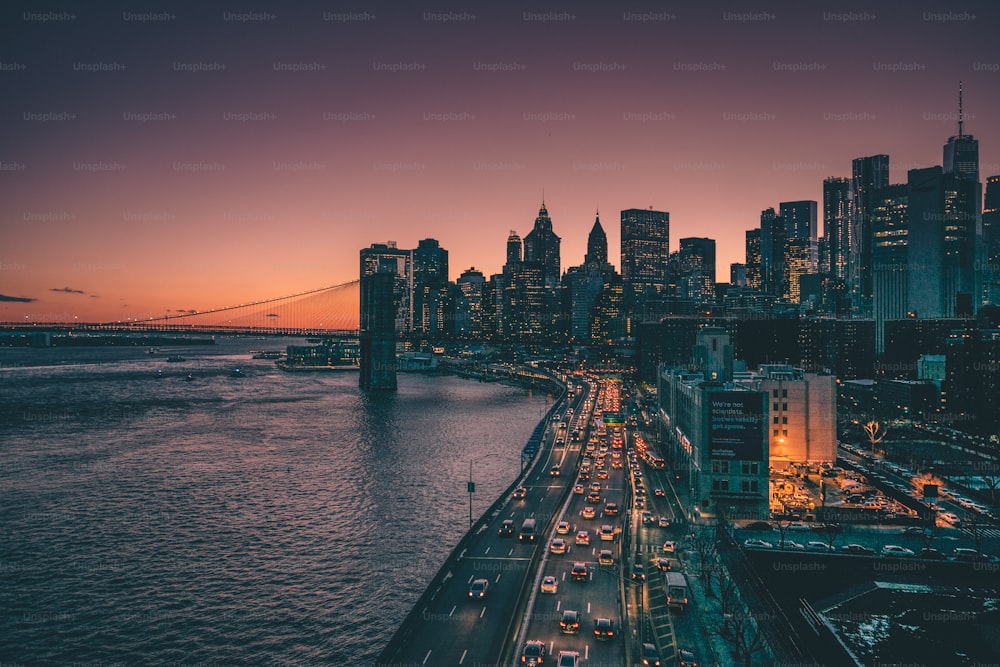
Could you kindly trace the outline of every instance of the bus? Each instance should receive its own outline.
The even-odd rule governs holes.
[[[689,599],[689,591],[684,573],[669,571],[665,573],[666,577],[666,593],[668,606],[676,607],[683,611],[687,606]]]

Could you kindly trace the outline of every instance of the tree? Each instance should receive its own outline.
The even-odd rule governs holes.
[[[874,454],[876,450],[876,445],[882,442],[886,437],[888,433],[887,429],[883,428],[879,422],[875,420],[871,420],[863,424],[863,429],[871,444],[872,452]]]
[[[712,576],[717,566],[717,549],[716,530],[715,526],[703,525],[692,526],[692,531],[690,535],[690,544],[698,558],[699,578],[704,582],[707,595],[713,595],[712,585]]]
[[[751,667],[753,655],[765,648],[765,640],[759,625],[750,614],[735,614],[730,620],[733,633],[737,660],[742,661],[743,667]]]

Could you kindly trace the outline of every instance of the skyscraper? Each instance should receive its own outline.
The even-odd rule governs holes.
[[[779,203],[779,214],[785,221],[786,234],[788,238],[805,238],[815,243],[818,237],[817,222],[817,202],[812,200],[802,200],[804,201],[784,202]]]
[[[994,305],[1000,305],[1000,176],[991,176],[987,179],[982,217],[982,232],[985,258],[982,264],[985,289],[984,302]]]
[[[745,259],[745,266],[746,286],[751,289],[761,291],[763,283],[761,269],[761,230],[759,227],[753,229],[747,230],[745,234],[745,244],[746,248]]]
[[[686,284],[686,297],[694,299],[697,303],[708,303],[713,301],[715,296],[716,260],[716,244],[714,239],[698,237],[680,238],[679,261],[682,281]]]
[[[646,312],[654,310],[647,302],[654,302],[664,295],[668,281],[669,245],[669,213],[650,209],[629,209],[621,211],[621,273],[624,285],[623,297],[627,320],[628,333],[633,333],[631,323],[642,320]]]
[[[870,312],[872,293],[872,245],[871,212],[873,205],[873,193],[889,185],[889,156],[884,154],[854,159],[852,163],[851,202],[851,255],[848,280],[856,308],[865,313]]]
[[[587,251],[584,261],[585,264],[599,264],[608,262],[608,247],[607,236],[600,223],[599,212],[595,216],[595,222],[588,236]]]
[[[850,195],[851,183],[849,179],[830,177],[823,181],[823,218],[828,260],[828,272],[836,278],[847,279],[847,270],[850,253]]]
[[[554,233],[551,219],[543,201],[536,219],[533,228],[523,239],[524,253],[524,262],[537,262],[541,265],[546,287],[555,287],[559,282],[561,276],[560,265],[560,245],[561,239]]]
[[[413,330],[428,333],[439,331],[444,314],[439,310],[445,304],[440,297],[442,290],[446,290],[448,283],[448,251],[440,247],[438,240],[428,238],[419,241],[418,246],[412,253],[413,287]]]
[[[875,328],[876,354],[884,353],[884,330],[886,321],[903,319],[907,316],[908,302],[908,184],[887,186],[875,193],[872,214],[873,244],[872,255],[873,296],[872,305]]]
[[[784,286],[785,272],[785,247],[786,231],[784,219],[775,213],[773,207],[761,211],[760,224],[761,279],[763,292],[781,297],[786,291]]]

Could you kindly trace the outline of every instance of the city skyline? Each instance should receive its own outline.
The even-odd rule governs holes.
[[[601,211],[611,263],[621,271],[619,212],[633,208],[669,212],[673,251],[681,238],[708,237],[717,240],[716,280],[725,281],[730,263],[744,261],[745,232],[758,226],[761,211],[799,200],[823,201],[823,179],[850,176],[853,159],[887,153],[890,183],[905,183],[907,170],[942,165],[942,147],[958,126],[958,81],[965,82],[964,131],[980,140],[981,181],[999,172],[1000,50],[991,39],[1000,11],[984,1],[950,13],[917,6],[839,12],[775,2],[749,13],[710,8],[598,7],[551,11],[519,6],[450,11],[382,6],[340,12],[313,6],[236,12],[183,6],[146,14],[121,7],[84,11],[5,8],[4,21],[14,35],[0,51],[0,78],[13,93],[0,107],[0,117],[14,132],[0,157],[3,196],[0,253],[0,321],[22,321],[27,314],[61,313],[85,320],[113,320],[219,307],[354,280],[359,249],[391,239],[404,249],[432,237],[449,251],[449,279],[474,266],[488,276],[501,271],[510,230],[526,237],[543,197],[561,244],[562,269],[582,263],[595,211]]]

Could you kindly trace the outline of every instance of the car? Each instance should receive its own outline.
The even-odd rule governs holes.
[[[615,532],[614,527],[608,524],[603,524],[599,531],[600,541],[614,541],[615,537]]]
[[[579,667],[579,652],[575,651],[561,650],[558,655],[556,667]]]
[[[694,653],[688,649],[682,648],[678,648],[677,653],[677,662],[680,667],[697,667],[698,663]]]
[[[589,571],[586,564],[581,562],[575,562],[571,570],[571,577],[576,581],[585,581],[589,579]]]
[[[538,666],[543,664],[546,652],[546,646],[541,640],[530,640],[526,642],[521,655],[521,664],[531,666]]]
[[[585,506],[581,512],[581,516],[585,519],[592,519],[596,517],[596,508],[590,505]]]
[[[559,466],[556,465],[551,467],[549,472],[550,476],[555,477],[557,477],[561,475],[561,471]]]
[[[607,641],[613,639],[615,634],[614,622],[608,618],[599,618],[595,620],[594,634],[596,640]]]
[[[578,545],[590,545],[590,539],[589,532],[585,530],[577,531],[575,542]]]
[[[513,497],[516,499],[522,499],[526,498],[527,493],[527,489],[523,486],[519,486],[514,490]]]
[[[657,569],[663,572],[672,571],[672,563],[669,558],[659,557],[655,562]]]
[[[805,546],[805,550],[809,551],[822,552],[829,552],[833,550],[830,545],[824,542],[816,541],[809,541]]]
[[[643,666],[654,667],[661,667],[661,662],[659,653],[654,644],[650,643],[643,643],[641,649],[641,663]]]
[[[634,581],[645,581],[646,578],[643,563],[637,562],[633,564],[631,575],[631,579]]]
[[[471,584],[468,593],[469,597],[475,599],[480,599],[486,596],[489,584],[487,579],[481,578],[476,578]]]
[[[650,511],[646,510],[642,512],[641,517],[642,524],[647,525],[656,523],[656,517]]]
[[[573,488],[573,493],[575,494],[582,495],[585,491],[585,487],[581,484],[576,484]]]
[[[605,480],[609,478],[609,474],[607,470],[605,469],[599,469],[596,474],[597,478],[600,479],[605,479]]]
[[[558,555],[565,554],[567,549],[567,545],[564,539],[560,538],[554,538],[550,544],[550,553]]]
[[[893,545],[884,545],[881,552],[882,556],[891,557],[912,557],[916,554],[913,550],[899,545]]]
[[[660,516],[658,523],[659,527],[664,528],[670,527],[671,523],[669,518],[664,516]]]
[[[515,531],[514,524],[513,520],[503,520],[498,530],[498,535],[502,537],[512,536]]]
[[[944,553],[934,548],[923,548],[918,552],[917,557],[922,559],[937,560],[946,560],[947,558]]]
[[[849,544],[840,548],[840,553],[855,555],[873,555],[875,554],[874,550],[859,544]]]
[[[580,613],[575,610],[567,609],[562,611],[562,615],[560,621],[560,632],[564,634],[578,634],[580,627]]]
[[[540,593],[546,593],[553,594],[557,593],[558,585],[558,579],[554,576],[549,575],[543,577],[540,586]]]
[[[563,535],[568,534],[571,530],[571,526],[569,522],[565,521],[559,521],[556,526],[556,533]]]
[[[970,562],[986,562],[990,560],[989,556],[981,554],[974,549],[968,548],[955,548],[953,551],[952,558],[957,561]]]
[[[637,496],[635,500],[635,506],[640,509],[644,509],[646,506],[646,501],[644,496]]]
[[[609,566],[614,564],[614,557],[612,551],[607,549],[599,551],[598,562],[601,565],[605,565]]]
[[[747,530],[756,531],[770,531],[774,529],[771,524],[764,521],[754,521],[743,527]]]
[[[790,540],[782,540],[777,543],[777,547],[780,549],[789,550],[804,550],[805,548],[803,544]]]
[[[665,491],[661,488],[657,488],[655,489],[654,490],[654,496],[659,497],[665,497]]]
[[[746,539],[743,544],[745,548],[760,549],[768,549],[773,548],[773,544],[767,541],[759,539]]]
[[[920,526],[908,526],[902,530],[902,535],[909,535],[924,536],[925,532],[924,528]]]
[[[600,503],[601,499],[600,493],[596,491],[592,491],[587,494],[586,498],[587,502],[595,504]]]
[[[617,503],[610,502],[605,504],[604,514],[608,516],[615,516],[619,514],[619,509]]]
[[[811,531],[812,529],[809,525],[804,523],[798,522],[791,522],[785,526],[785,531]]]
[[[671,540],[666,540],[663,545],[663,551],[667,553],[674,553],[676,550],[676,543]]]

